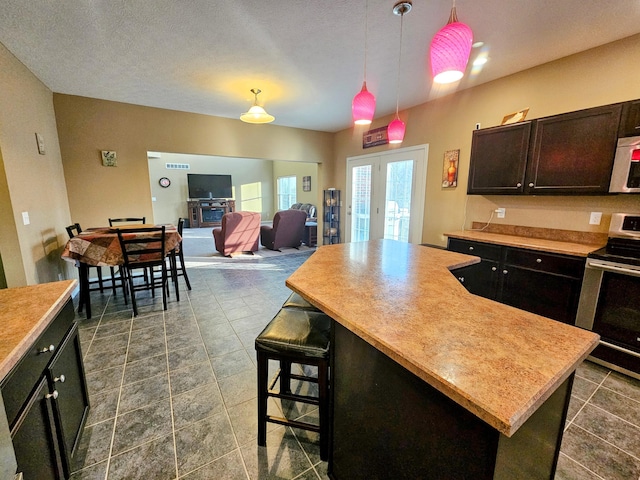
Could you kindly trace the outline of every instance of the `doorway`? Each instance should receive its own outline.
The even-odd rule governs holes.
[[[345,242],[355,242],[379,239],[391,239],[413,243],[421,243],[423,221],[428,151],[428,144],[396,150],[389,152],[347,158],[347,175],[346,196],[347,206]]]

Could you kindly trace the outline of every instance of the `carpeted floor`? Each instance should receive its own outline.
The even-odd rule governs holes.
[[[281,252],[269,250],[259,244],[259,250],[252,255],[247,253],[233,254],[231,258],[222,256],[215,248],[214,239],[212,233],[212,228],[185,228],[183,231],[183,241],[184,255],[186,260],[199,262],[205,259],[227,261],[237,261],[273,257],[304,252],[315,251],[315,247],[309,247],[302,245],[299,249],[291,248],[283,248]]]

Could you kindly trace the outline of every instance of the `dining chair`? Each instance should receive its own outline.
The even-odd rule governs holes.
[[[125,217],[123,218],[110,218],[108,219],[109,223],[109,226],[114,226],[114,223],[120,224],[121,223],[136,223],[145,224],[146,222],[146,217]]]
[[[183,276],[188,289],[191,290],[191,285],[186,270],[182,242],[183,229],[185,221],[184,217],[178,219],[177,229],[179,236],[180,234],[181,239],[177,246],[175,247],[174,252],[176,256],[176,269],[175,273],[176,277]]]
[[[97,280],[89,280],[89,291],[99,291],[103,293],[105,288],[111,286],[114,296],[117,292],[117,287],[118,281],[123,289],[123,294],[125,287],[124,281],[121,276],[116,274],[114,267],[110,267],[110,272],[111,276],[110,279],[104,279],[102,273],[102,267],[97,266],[87,265],[87,269],[95,268]],[[78,222],[73,224],[65,227],[70,239],[83,232]],[[77,311],[81,312],[83,307],[83,302],[81,301]],[[92,287],[92,285],[97,285],[96,287]]]
[[[123,255],[123,270],[131,296],[134,316],[138,316],[138,311],[135,293],[144,290],[151,290],[152,296],[155,297],[155,289],[159,286],[162,291],[163,309],[167,311],[168,283],[167,251],[165,251],[166,237],[165,225],[156,227],[144,227],[128,229],[126,231],[116,230]],[[150,273],[148,282],[136,282],[133,273],[138,268]],[[158,273],[161,275],[160,279],[156,278]],[[160,285],[156,284],[159,279]]]

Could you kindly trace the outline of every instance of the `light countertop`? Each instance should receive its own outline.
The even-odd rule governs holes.
[[[448,270],[478,262],[479,258],[453,252],[388,240],[322,246],[286,280],[287,285],[348,329],[505,435],[511,436],[577,367],[596,346],[599,338],[596,334],[470,294]]]
[[[599,243],[579,243],[574,241],[570,241],[560,238],[556,240],[519,235],[473,230],[463,230],[445,233],[443,234],[447,237],[488,243],[499,245],[515,247],[574,256],[585,257],[590,253],[602,247],[606,244],[606,240]]]
[[[33,343],[52,321],[65,304],[78,283],[75,279],[48,283],[30,286],[4,289],[0,290],[0,379],[4,379]]]

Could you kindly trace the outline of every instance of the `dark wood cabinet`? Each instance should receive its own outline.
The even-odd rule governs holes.
[[[532,138],[525,182],[525,193],[536,194],[604,194],[608,193],[616,146],[622,105],[618,104],[588,109],[536,120]]]
[[[483,259],[480,263],[454,270],[453,273],[469,292],[481,296],[565,323],[574,324],[585,265],[583,258],[470,241],[450,238],[448,246],[448,250],[479,256]]]
[[[577,194],[608,194],[623,104],[614,104],[539,119],[506,126],[495,127],[474,131],[472,141],[468,193],[485,195],[498,194],[572,195]],[[628,106],[630,116],[634,115],[632,106]]]
[[[323,229],[323,244],[326,245],[340,243],[341,234],[340,229],[340,212],[341,208],[340,191],[335,189],[331,190],[325,190],[323,194],[323,218],[324,222]]]
[[[640,99],[624,103],[622,109],[622,113],[619,132],[619,137],[635,136],[640,135]]]
[[[18,471],[23,473],[24,478],[51,479],[64,479],[70,476],[72,459],[89,411],[89,402],[77,326],[72,302],[70,298],[65,305],[0,384],[17,463]]]
[[[63,472],[61,453],[57,439],[58,433],[57,427],[54,421],[53,406],[52,401],[53,397],[46,378],[42,378],[40,382],[35,386],[35,391],[27,398],[23,411],[18,418],[12,431],[12,439],[18,467],[18,472],[22,474],[24,479],[32,479],[45,480],[52,479],[56,480],[66,478]]]
[[[531,122],[524,122],[516,124],[473,131],[468,188],[468,194],[514,194],[523,193],[527,159],[531,130]]]

